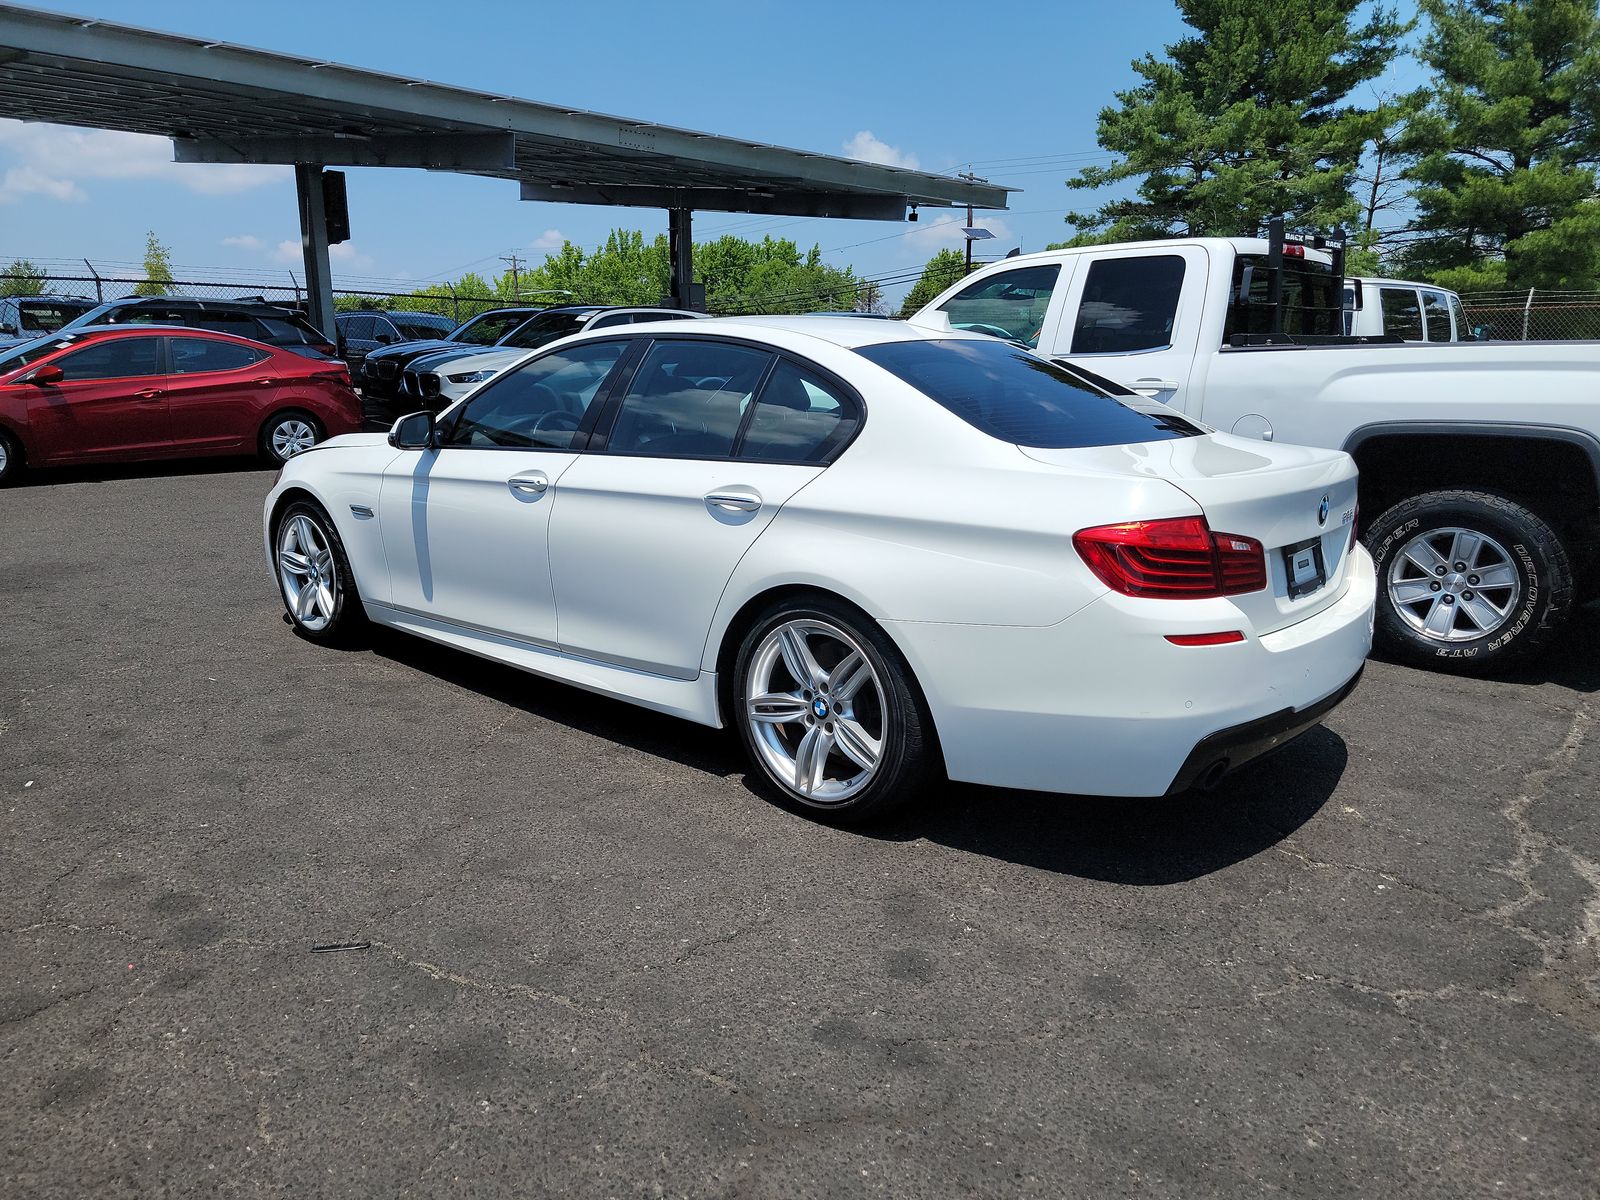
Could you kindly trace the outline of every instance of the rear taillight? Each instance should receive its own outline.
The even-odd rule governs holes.
[[[1268,586],[1263,544],[1250,537],[1212,532],[1202,516],[1108,525],[1081,530],[1072,537],[1075,548],[1096,576],[1114,591],[1131,596],[1168,599],[1207,598],[1253,592]]]

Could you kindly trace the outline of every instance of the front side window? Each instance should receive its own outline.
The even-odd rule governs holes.
[[[365,341],[375,340],[375,322],[371,316],[357,315],[338,318],[336,322],[341,332],[346,338]]]
[[[1036,448],[1076,448],[1167,440],[1204,432],[1171,410],[1130,396],[1126,400],[1104,394],[1077,375],[1016,346],[974,339],[904,340],[861,347],[856,351],[985,434],[1011,444]]]
[[[268,357],[268,351],[234,343],[201,338],[175,337],[170,340],[173,373],[192,374],[243,369]]]
[[[710,341],[687,340],[656,342],[637,369],[619,410],[605,448],[611,453],[668,457],[720,458],[730,456],[746,407],[773,359],[770,353],[749,347]]]
[[[1436,291],[1426,291],[1422,293],[1425,324],[1425,339],[1432,342],[1446,342],[1451,340],[1451,325],[1449,305],[1444,294]]]
[[[1176,255],[1098,259],[1089,267],[1074,327],[1071,354],[1122,353],[1170,347],[1181,292],[1185,266],[1183,257]]]
[[[445,445],[481,448],[570,449],[584,417],[605,380],[621,358],[628,345],[625,341],[585,343],[532,361],[490,383],[467,402],[445,436]]]
[[[1424,341],[1422,316],[1417,291],[1407,288],[1383,287],[1380,292],[1385,334],[1398,336],[1407,341]]]
[[[1469,324],[1466,312],[1459,296],[1451,292],[1448,296],[1449,306],[1456,322],[1457,338],[1462,341],[1477,340],[1477,333]]]
[[[861,418],[856,401],[812,371],[784,359],[774,369],[760,393],[738,450],[738,458],[786,462],[816,463],[826,461],[831,454],[851,438]]]
[[[582,329],[589,314],[581,312],[546,312],[527,320],[499,343],[507,348],[536,349]]]
[[[975,282],[940,306],[953,328],[983,333],[1033,346],[1037,345],[1060,269],[1059,264],[1046,264],[997,273]]]
[[[160,374],[159,339],[151,335],[109,339],[93,343],[58,360],[56,365],[61,367],[65,381],[74,382],[141,377]]]

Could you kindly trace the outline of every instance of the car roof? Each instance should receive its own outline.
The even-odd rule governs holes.
[[[898,320],[863,320],[848,316],[802,315],[798,316],[760,316],[716,317],[696,322],[688,329],[682,321],[641,323],[628,327],[628,331],[671,333],[694,335],[717,333],[733,336],[744,334],[760,339],[775,331],[811,338],[846,348],[901,341],[961,339],[991,342],[999,340],[989,335],[967,331],[933,329]],[[614,333],[608,329],[598,333]]]

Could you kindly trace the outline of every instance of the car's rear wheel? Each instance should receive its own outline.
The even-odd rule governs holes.
[[[931,720],[908,666],[887,636],[871,621],[844,604],[822,599],[781,604],[758,619],[743,638],[735,664],[734,715],[742,740],[757,770],[786,799],[827,820],[855,823],[883,817],[910,800],[936,776],[937,755]]]
[[[15,481],[21,473],[23,465],[22,449],[16,439],[6,431],[0,428],[0,486],[4,486]]]
[[[302,499],[289,505],[281,515],[273,537],[276,572],[285,608],[298,633],[312,640],[331,644],[345,641],[365,624],[365,614],[344,547],[333,522],[319,506]]]
[[[322,427],[310,414],[296,410],[275,413],[263,427],[260,439],[260,452],[270,463],[281,466],[296,454],[310,448],[323,438]]]
[[[1568,553],[1558,534],[1537,514],[1512,500],[1486,492],[1451,490],[1424,494],[1399,503],[1379,516],[1363,535],[1378,571],[1376,630],[1381,645],[1397,657],[1436,669],[1472,672],[1495,671],[1542,648],[1565,618],[1573,598],[1573,571]]]

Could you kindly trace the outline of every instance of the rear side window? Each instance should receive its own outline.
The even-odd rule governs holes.
[[[200,338],[175,337],[170,340],[174,373],[191,374],[241,369],[265,359],[269,351],[232,343]]]
[[[1074,354],[1123,353],[1169,347],[1184,278],[1184,259],[1176,254],[1141,257],[1100,259],[1090,264],[1075,323],[1070,352]]]
[[[1432,291],[1422,292],[1425,321],[1425,330],[1426,340],[1433,342],[1447,342],[1451,340],[1451,325],[1449,305],[1444,294]]]
[[[95,342],[58,360],[66,381],[73,382],[140,377],[160,374],[159,338],[154,336],[133,336]]]
[[[1408,341],[1424,341],[1422,318],[1417,291],[1410,289],[1383,287],[1381,291],[1381,302],[1384,324],[1384,333],[1397,336]]]
[[[201,312],[189,324],[195,327],[207,329],[253,340],[259,340],[266,334],[263,326],[253,318],[243,314],[222,314]]]
[[[761,391],[739,447],[738,458],[785,462],[822,463],[852,436],[861,418],[856,401],[811,371],[784,359],[777,365]]]
[[[662,341],[654,343],[638,368],[619,409],[605,448],[609,453],[661,457],[729,458],[746,408],[773,358],[768,352],[744,346],[706,341]]]
[[[1005,271],[974,282],[940,307],[954,328],[1019,341],[1031,347],[1037,345],[1060,269],[1059,264],[1048,264]]]
[[[280,318],[262,317],[259,322],[266,329],[270,342],[281,345],[290,345],[320,343],[324,341],[320,333],[299,318],[291,317]]]
[[[856,352],[893,374],[985,434],[1012,444],[1038,448],[1077,448],[1164,440],[1200,434],[1202,430],[1161,406],[1145,406],[1106,395],[1075,374],[1019,348],[1002,343],[963,339],[894,341],[860,348]]]

